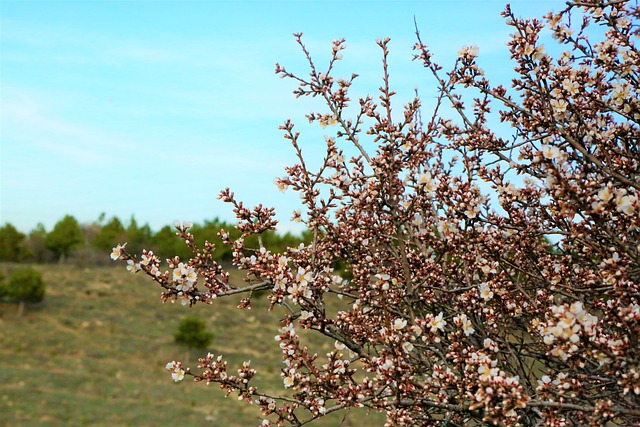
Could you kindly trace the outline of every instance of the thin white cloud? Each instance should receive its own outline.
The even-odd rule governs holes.
[[[108,162],[114,162],[118,159],[112,154],[115,149],[127,146],[122,137],[111,135],[103,130],[65,120],[58,117],[44,105],[29,95],[14,88],[3,88],[3,98],[1,106],[2,114],[2,134],[3,144],[6,148],[12,144],[31,144],[55,154],[59,154],[74,162],[84,164],[90,163],[101,164]]]

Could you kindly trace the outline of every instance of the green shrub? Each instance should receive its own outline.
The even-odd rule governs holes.
[[[203,349],[209,345],[214,339],[213,333],[207,330],[206,322],[200,318],[194,317],[186,317],[181,320],[177,331],[174,336],[176,343],[183,344],[190,348]]]
[[[0,295],[5,298],[17,302],[36,303],[42,301],[45,294],[46,286],[40,273],[32,268],[26,268],[15,271],[9,278],[8,283],[0,285]]]

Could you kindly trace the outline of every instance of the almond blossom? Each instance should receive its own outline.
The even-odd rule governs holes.
[[[260,408],[264,425],[302,426],[331,413],[361,410],[386,414],[386,426],[502,425],[507,426],[640,425],[640,346],[640,255],[639,174],[640,104],[637,94],[640,57],[637,53],[639,8],[636,3],[624,0],[609,2],[570,2],[543,18],[520,19],[508,5],[502,14],[513,31],[507,44],[515,71],[509,88],[488,82],[476,46],[463,46],[451,68],[445,70],[416,32],[415,56],[438,91],[433,103],[407,97],[401,112],[388,61],[391,39],[379,39],[383,78],[378,94],[354,98],[350,89],[358,74],[335,76],[334,64],[343,57],[344,39],[332,42],[328,64],[316,64],[299,33],[294,36],[310,66],[307,75],[297,75],[278,63],[275,73],[295,83],[294,96],[321,99],[325,106],[303,118],[332,133],[319,141],[325,151],[317,160],[304,157],[307,142],[290,119],[280,127],[297,159],[275,183],[298,195],[300,203],[291,218],[308,229],[309,241],[276,254],[263,237],[278,227],[274,209],[261,205],[249,209],[227,188],[218,196],[237,216],[238,239],[220,231],[244,280],[235,280],[214,257],[211,243],[199,247],[185,224],[178,223],[177,232],[194,252],[191,259],[169,258],[164,273],[159,259],[148,251],[139,258],[117,245],[111,258],[124,260],[131,271],[143,271],[161,286],[163,301],[181,301],[184,305],[215,304],[218,298],[242,296],[237,308],[250,309],[255,298],[264,298],[281,327],[274,337],[284,365],[279,374],[284,393],[267,393],[250,382],[256,371],[246,364],[231,372],[222,356],[205,355],[192,371],[175,362],[167,365],[175,382],[188,375],[200,382],[219,384],[223,391]],[[550,34],[559,49],[540,44]]]
[[[174,382],[178,382],[184,379],[185,373],[181,363],[180,362],[172,361],[166,365],[166,369],[171,370],[171,376],[174,381]]]
[[[118,260],[122,255],[122,253],[127,244],[127,243],[121,244],[123,245],[118,244],[113,248],[111,253],[110,256],[112,260]]]

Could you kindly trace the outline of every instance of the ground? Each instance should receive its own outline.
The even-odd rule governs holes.
[[[264,299],[257,300],[253,310],[248,313],[235,309],[238,300],[218,300],[214,306],[199,305],[191,309],[160,301],[160,289],[147,277],[126,272],[123,265],[107,267],[85,267],[49,265],[34,267],[42,272],[48,287],[44,303],[27,307],[21,317],[16,317],[19,308],[14,304],[0,303],[0,425],[23,426],[70,425],[113,426],[259,426],[261,414],[256,407],[239,402],[233,396],[228,398],[214,385],[194,384],[187,380],[174,384],[164,365],[173,360],[195,360],[207,351],[227,356],[231,372],[247,359],[262,373],[256,379],[261,388],[271,391],[281,389],[279,347],[273,338],[277,331],[279,314],[267,311]],[[195,314],[206,320],[216,337],[209,349],[190,352],[172,340],[181,317]],[[345,418],[342,426],[380,425],[384,423],[380,415],[354,411]],[[314,425],[335,427],[344,419],[342,414]],[[323,354],[329,350],[331,343],[321,342],[318,348]],[[4,270],[16,267],[4,264]]]

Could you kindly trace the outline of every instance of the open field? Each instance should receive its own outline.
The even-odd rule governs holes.
[[[41,304],[27,308],[21,317],[16,317],[18,310],[16,304],[0,304],[0,425],[21,426],[172,426],[256,426],[260,424],[260,414],[257,408],[224,396],[215,385],[194,384],[187,380],[174,384],[165,366],[168,361],[189,359],[193,363],[202,351],[190,352],[173,342],[173,334],[181,318],[187,315],[196,315],[206,320],[216,337],[209,351],[226,356],[231,373],[246,359],[259,371],[256,384],[265,390],[281,389],[279,349],[273,338],[278,327],[279,313],[267,313],[266,302],[257,300],[251,313],[241,313],[235,307],[237,300],[220,300],[212,306],[200,305],[190,309],[176,304],[161,304],[158,286],[141,274],[131,275],[120,265],[116,267],[37,266],[48,286],[45,301]],[[344,412],[314,425],[337,426],[383,425],[383,416],[353,410],[343,420]],[[327,341],[318,351],[328,350],[331,344]]]

